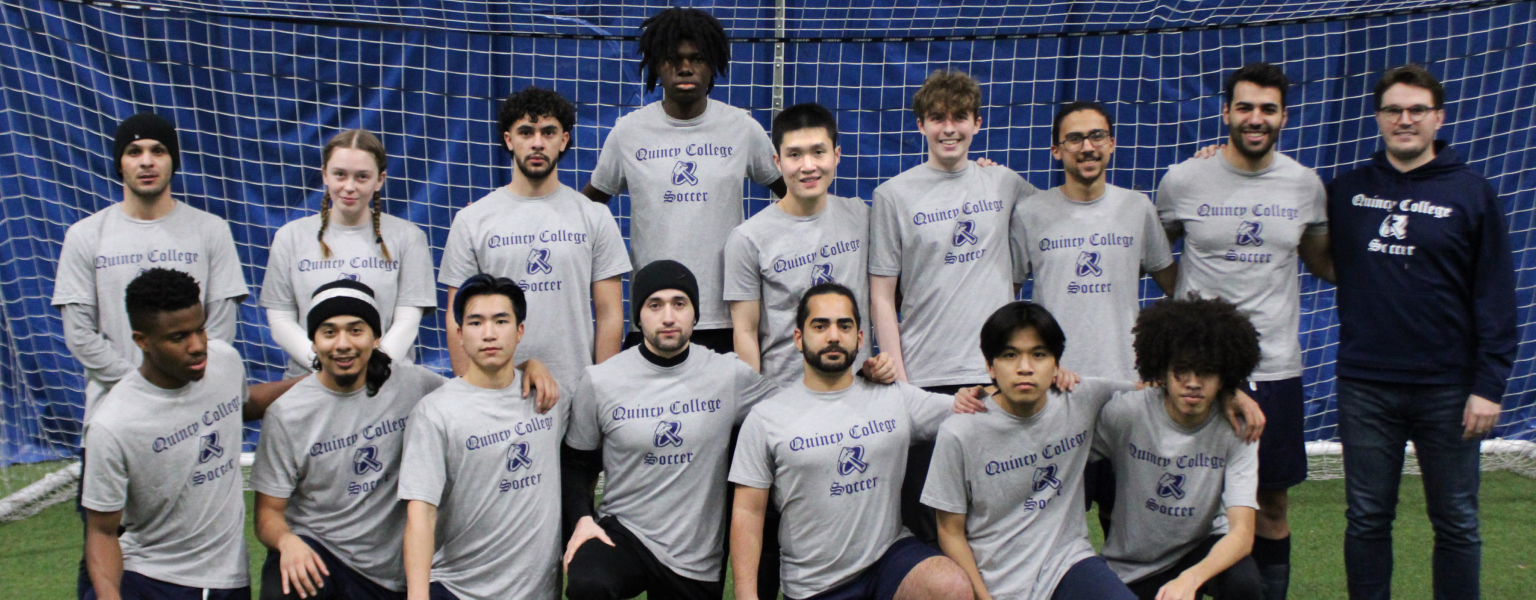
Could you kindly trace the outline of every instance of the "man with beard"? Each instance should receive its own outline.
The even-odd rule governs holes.
[[[560,449],[568,421],[570,403],[560,403],[548,414],[540,414],[534,401],[519,396],[519,374],[512,363],[530,310],[520,287],[508,279],[479,274],[462,283],[454,308],[464,353],[470,360],[468,371],[421,399],[408,418],[397,496],[407,507],[403,560],[409,600],[487,600],[504,598],[554,600],[560,589],[561,494]]]
[[[1265,579],[1269,600],[1284,600],[1290,569],[1290,533],[1287,516],[1287,489],[1306,479],[1301,347],[1298,340],[1299,310],[1297,255],[1311,271],[1326,279],[1332,278],[1324,188],[1314,172],[1274,149],[1287,118],[1286,97],[1289,81],[1280,68],[1263,62],[1244,66],[1227,77],[1222,115],[1230,130],[1230,142],[1214,158],[1189,160],[1171,167],[1156,193],[1159,215],[1170,239],[1186,238],[1175,296],[1184,298],[1188,293],[1225,298],[1250,317],[1260,336],[1262,360],[1249,379],[1248,393],[1258,402],[1267,420],[1260,446],[1258,511],[1253,556]]]
[[[904,382],[882,387],[852,376],[851,367],[863,339],[854,293],[838,283],[824,283],[807,290],[797,309],[795,341],[805,360],[803,381],[758,405],[744,422],[729,479],[736,484],[730,547],[737,600],[758,599],[756,580],[766,506],[771,499],[780,510],[781,578],[787,598],[970,600],[973,592],[965,574],[954,562],[911,535],[900,523],[900,492],[908,448],[916,440],[931,440],[949,412],[969,412],[977,409],[974,387],[949,396],[929,393]]]
[[[611,197],[627,190],[630,196],[632,257],[634,264],[644,265],[662,259],[678,260],[698,276],[700,285],[699,324],[692,341],[721,353],[733,350],[732,318],[722,297],[723,275],[722,257],[728,234],[744,220],[742,197],[744,176],[782,197],[786,190],[773,160],[774,152],[761,125],[745,111],[708,97],[718,77],[726,75],[730,64],[730,43],[720,22],[703,10],[673,6],[643,21],[637,47],[648,93],[661,83],[663,98],[619,119],[605,140],[597,164],[583,193],[594,201],[607,203]],[[641,334],[637,329],[625,341],[626,348],[641,343]],[[645,301],[632,295],[631,303]]]
[[[82,591],[86,599],[230,600],[250,598],[244,527],[245,517],[240,464],[243,407],[247,404],[266,406],[295,383],[296,379],[247,387],[244,364],[238,352],[226,342],[207,339],[204,295],[194,277],[178,270],[152,268],[134,278],[121,293],[133,340],[144,356],[136,369],[129,372],[102,401],[98,417],[86,430],[84,445],[88,455],[82,478],[82,504],[87,513],[85,552],[92,587]]]
[[[439,281],[448,287],[448,306],[453,307],[458,285],[479,272],[512,279],[527,294],[528,306],[538,317],[528,342],[520,346],[518,361],[528,357],[541,359],[562,385],[574,385],[585,366],[600,363],[620,350],[623,325],[621,276],[631,269],[615,218],[606,207],[592,203],[558,180],[556,166],[568,150],[575,121],[575,107],[554,91],[530,87],[509,96],[500,107],[497,133],[516,164],[512,182],[460,211],[452,223],[439,274]],[[467,372],[469,364],[456,328],[448,328],[448,347],[455,375]],[[450,323],[459,319],[450,312]]]
[[[679,262],[665,260],[652,263],[634,273],[632,318],[644,335],[644,342],[599,365],[588,367],[574,395],[567,453],[600,452],[601,469],[607,473],[602,503],[594,513],[591,492],[597,473],[591,470],[565,487],[584,492],[567,499],[566,520],[579,518],[565,555],[569,579],[567,597],[574,600],[631,598],[645,592],[653,599],[720,599],[723,586],[727,453],[732,431],[758,402],[778,388],[741,360],[689,343],[698,314],[695,308],[700,288],[693,274]]]
[[[1393,564],[1392,524],[1395,517],[1406,441],[1413,441],[1423,478],[1428,516],[1434,531],[1433,597],[1478,599],[1481,551],[1478,511],[1480,439],[1495,426],[1518,347],[1515,279],[1506,220],[1495,189],[1436,133],[1446,119],[1444,87],[1424,68],[1410,64],[1385,72],[1374,89],[1376,119],[1385,147],[1367,163],[1329,183],[1329,213],[1336,235],[1337,301],[1340,326],[1337,362],[1339,431],[1344,450],[1348,526],[1345,533],[1345,565],[1350,598],[1373,600],[1390,598]]]
[[[316,375],[299,383],[267,411],[249,483],[256,494],[256,536],[270,551],[261,571],[263,599],[320,598],[381,600],[404,597],[405,583],[400,543],[406,523],[406,504],[397,502],[402,443],[409,415],[423,397],[449,380],[419,365],[393,362],[381,348],[381,313],[371,287],[345,278],[319,287],[309,304],[308,329],[316,362]],[[531,380],[540,379],[541,411],[554,404],[555,387],[533,360],[533,374],[523,378],[525,396]]]

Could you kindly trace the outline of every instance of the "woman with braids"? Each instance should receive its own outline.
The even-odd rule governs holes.
[[[1165,300],[1141,312],[1134,328],[1134,349],[1139,377],[1154,385],[1138,391],[1118,394],[1102,411],[1096,430],[1094,453],[1112,461],[1118,500],[1112,510],[1112,523],[1102,553],[1110,567],[1141,600],[1193,600],[1203,594],[1222,600],[1255,600],[1264,597],[1263,579],[1250,554],[1254,539],[1257,502],[1258,444],[1244,442],[1218,416],[1260,362],[1259,334],[1246,316],[1227,300],[1192,298],[1181,300]]]
[[[322,150],[322,180],[326,189],[318,214],[292,221],[278,231],[272,244],[261,298],[275,342],[290,356],[287,372],[290,376],[316,371],[315,354],[304,326],[315,290],[326,283],[342,279],[360,282],[372,289],[379,305],[382,330],[380,348],[396,361],[410,362],[422,314],[437,305],[431,254],[425,233],[412,222],[384,213],[382,191],[386,177],[387,155],[381,141],[367,130],[353,129],[336,134]]]

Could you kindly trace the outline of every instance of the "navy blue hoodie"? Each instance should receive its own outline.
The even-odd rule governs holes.
[[[1335,372],[1341,376],[1394,383],[1471,385],[1471,392],[1498,403],[1502,399],[1517,350],[1517,320],[1511,250],[1504,214],[1493,187],[1443,141],[1435,141],[1436,155],[1431,162],[1407,172],[1399,172],[1380,150],[1367,165],[1340,176],[1328,185],[1330,233],[1337,278],[1337,302],[1341,333]]]

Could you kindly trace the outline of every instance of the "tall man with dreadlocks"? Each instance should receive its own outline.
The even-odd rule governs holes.
[[[774,151],[761,125],[746,112],[707,97],[718,75],[726,74],[730,61],[730,47],[721,23],[703,10],[671,7],[643,21],[638,50],[649,93],[660,81],[664,98],[619,119],[606,140],[591,179],[582,193],[601,203],[628,189],[631,200],[631,261],[639,266],[663,259],[677,260],[697,275],[700,289],[699,321],[692,341],[718,352],[730,352],[734,347],[731,316],[723,297],[725,243],[732,229],[744,221],[741,177],[746,176],[782,197],[786,190],[773,159]],[[626,341],[626,347],[639,344],[642,336],[636,329]]]
[[[316,355],[304,327],[316,288],[338,280],[358,281],[369,286],[380,309],[380,348],[398,362],[410,362],[422,314],[436,307],[432,256],[426,235],[415,223],[384,213],[381,199],[388,159],[382,142],[368,130],[352,129],[336,134],[322,150],[322,180],[326,188],[319,213],[287,223],[277,233],[271,246],[261,298],[275,342],[290,356],[287,373],[292,376],[313,372]]]

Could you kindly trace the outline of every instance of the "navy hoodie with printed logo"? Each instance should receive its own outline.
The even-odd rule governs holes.
[[[1336,294],[1340,327],[1336,372],[1339,376],[1394,383],[1470,385],[1472,393],[1496,402],[1501,401],[1517,350],[1517,321],[1511,249],[1504,215],[1494,188],[1443,141],[1435,141],[1436,155],[1431,162],[1407,172],[1399,172],[1380,150],[1367,165],[1340,176],[1328,185],[1330,234],[1338,282]]]

